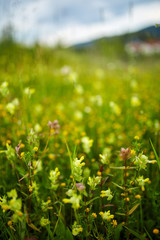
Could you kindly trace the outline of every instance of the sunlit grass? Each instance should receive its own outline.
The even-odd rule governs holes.
[[[159,163],[160,125],[159,121],[160,107],[160,75],[159,60],[154,57],[145,59],[125,58],[110,58],[99,54],[92,61],[92,53],[77,54],[71,50],[55,49],[47,49],[37,46],[31,49],[20,46],[13,46],[3,49],[0,58],[1,73],[0,84],[0,126],[1,130],[0,139],[0,207],[1,239],[148,239],[159,239],[160,219],[158,214],[160,206],[159,179]],[[13,54],[9,53],[13,50]]]

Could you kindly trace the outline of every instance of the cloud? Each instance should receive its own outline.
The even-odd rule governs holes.
[[[50,45],[54,45],[59,41],[66,45],[70,45],[85,41],[89,41],[98,37],[116,35],[129,31],[137,30],[139,28],[148,26],[156,23],[160,23],[160,1],[134,0],[134,6],[128,4],[128,0],[124,0],[122,6],[122,2],[117,0],[108,1],[104,0],[58,0],[60,1],[54,0],[6,0],[9,4],[7,9],[6,7],[5,0],[2,0],[4,9],[6,9],[6,15],[2,18],[1,16],[0,29],[4,27],[7,21],[12,23],[16,30],[16,36],[19,41],[25,41],[27,44],[37,40],[42,43]]]

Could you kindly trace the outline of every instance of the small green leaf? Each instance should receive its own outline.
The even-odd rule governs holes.
[[[150,240],[154,240],[152,238],[145,227],[144,228]]]
[[[129,167],[122,166],[120,167],[110,167],[110,169],[114,169],[125,170],[132,170],[137,168],[135,167],[131,167],[127,166]]]
[[[129,228],[125,226],[124,226],[126,229],[136,237],[141,240],[144,240],[145,238],[145,237],[140,235],[140,234]]]
[[[127,216],[125,215],[127,214],[123,213],[116,212],[115,214],[123,216]]]
[[[42,232],[32,223],[29,224],[28,222],[28,226],[32,228],[32,229],[37,231],[40,232]]]
[[[67,228],[66,233],[65,239],[68,240],[74,240],[73,236],[70,230],[68,229],[70,228]]]
[[[140,204],[139,202],[138,204],[136,204],[133,208],[132,206],[132,210],[131,208],[128,213],[127,214],[127,215],[131,215],[137,208]]]
[[[114,185],[123,190],[125,190],[125,188],[121,186],[114,182],[112,182]]]
[[[86,201],[86,206],[93,202],[95,200],[101,197],[98,196],[94,198],[87,202]]]
[[[156,157],[156,158],[159,168],[160,171],[160,161],[156,151],[150,138],[150,143],[154,152],[154,153]]]

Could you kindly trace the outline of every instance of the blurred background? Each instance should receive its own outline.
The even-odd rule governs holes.
[[[160,31],[155,30],[155,24],[160,24],[160,0],[121,0],[123,1],[115,0],[110,1],[102,0],[61,0],[57,1],[53,0],[0,0],[0,33],[1,39],[5,38],[9,35],[17,41],[29,45],[37,42],[44,45],[53,46],[60,44],[65,46],[69,46],[87,43],[99,38],[115,36],[138,31],[144,29],[146,30],[148,35],[154,35],[155,38],[159,37]],[[147,28],[153,26],[153,28]]]

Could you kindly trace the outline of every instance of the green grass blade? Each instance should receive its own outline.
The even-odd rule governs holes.
[[[66,145],[69,156],[70,161],[71,171],[72,173],[72,167],[73,163],[72,162],[72,157],[71,152],[69,148],[68,143],[66,141]]]
[[[159,168],[160,171],[160,160],[155,149],[151,140],[150,138],[150,143],[154,152],[156,158]]]
[[[148,234],[149,239],[152,240],[154,240],[152,238],[145,227],[143,228],[145,229],[147,236]]]
[[[144,240],[145,238],[145,237],[140,235],[140,234],[129,228],[125,226],[124,226],[126,229],[136,237],[141,240]]]

